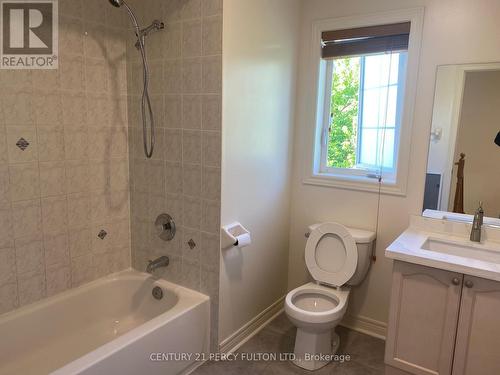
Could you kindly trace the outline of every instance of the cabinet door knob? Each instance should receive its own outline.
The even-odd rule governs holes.
[[[459,285],[460,283],[460,279],[457,277],[456,277],[452,279],[452,284],[455,285]]]
[[[472,281],[468,280],[465,282],[465,286],[468,288],[472,288],[474,285]]]

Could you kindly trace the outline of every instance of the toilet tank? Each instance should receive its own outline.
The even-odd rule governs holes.
[[[356,243],[358,251],[358,261],[356,270],[354,274],[351,279],[346,284],[353,286],[359,285],[363,281],[367,274],[371,264],[373,251],[374,242],[376,237],[375,233],[370,231],[347,227],[348,231],[350,232],[354,239]]]

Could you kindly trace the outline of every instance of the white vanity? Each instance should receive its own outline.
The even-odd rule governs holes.
[[[482,240],[479,244],[468,240],[472,224],[414,216],[410,221],[410,227],[397,238],[386,250],[386,257],[394,260],[390,311],[385,358],[387,375],[406,374],[431,375],[489,375],[500,374],[500,228],[484,226],[482,230]]]

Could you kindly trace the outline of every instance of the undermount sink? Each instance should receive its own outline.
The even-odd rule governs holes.
[[[492,280],[500,281],[500,227],[483,226],[481,243],[469,241],[471,224],[462,222],[442,220],[418,216],[410,216],[410,225],[396,240],[387,247],[385,254],[390,259],[451,271]]]
[[[472,246],[465,243],[462,243],[444,240],[432,238],[428,238],[423,244],[421,248],[424,250],[432,251],[446,254],[484,261],[496,263],[500,263],[500,253],[497,251],[488,249],[488,248],[477,246]]]

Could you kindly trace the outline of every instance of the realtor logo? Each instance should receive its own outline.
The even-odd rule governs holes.
[[[0,69],[58,69],[58,23],[57,0],[30,0],[0,0]]]

